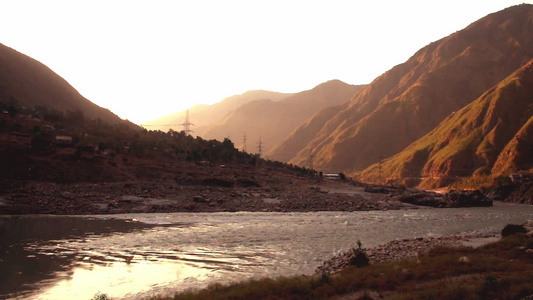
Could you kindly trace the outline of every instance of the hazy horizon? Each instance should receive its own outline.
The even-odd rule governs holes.
[[[367,84],[392,67],[405,61],[421,48],[459,30],[489,14],[525,1],[477,1],[430,2],[423,1],[360,3],[349,1],[301,1],[260,3],[245,1],[209,1],[187,2],[161,1],[150,3],[141,1],[87,2],[51,1],[20,1],[0,4],[6,15],[0,22],[7,31],[3,33],[0,42],[43,63],[64,78],[84,96],[96,104],[109,109],[123,118],[139,124],[181,111],[197,104],[212,104],[231,96],[258,89],[287,93],[293,93],[310,89],[321,83],[335,79],[351,84]]]

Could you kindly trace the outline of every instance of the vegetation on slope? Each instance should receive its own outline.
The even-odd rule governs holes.
[[[428,133],[450,114],[463,108],[524,64],[533,57],[533,6],[524,4],[506,9],[485,17],[462,30],[422,48],[404,63],[393,68],[375,80],[356,96],[348,106],[331,119],[322,124],[321,129],[290,162],[299,165],[307,165],[309,153],[316,153],[314,165],[324,171],[355,173],[361,171],[384,158],[393,156],[413,142]],[[421,152],[417,157],[426,154]]]
[[[365,170],[362,174],[362,179],[369,181],[375,180],[380,174],[386,178],[398,181],[413,177],[418,178],[439,178],[476,177],[480,178],[494,176],[504,175],[521,170],[527,170],[533,167],[531,139],[531,117],[533,113],[533,60],[491,89],[471,104],[451,115],[443,121],[432,131],[412,144],[403,151],[379,164],[375,164]],[[440,185],[450,183],[446,180],[436,184]]]
[[[166,133],[159,131],[151,131],[124,123],[111,124],[98,119],[87,119],[81,111],[65,112],[49,109],[44,107],[26,108],[0,102],[0,111],[6,111],[0,115],[0,179],[17,180],[35,180],[59,182],[90,182],[115,181],[140,177],[161,176],[152,172],[141,174],[134,170],[141,168],[146,169],[148,165],[153,168],[170,159],[174,164],[204,161],[210,165],[233,163],[242,167],[255,165],[259,163],[282,169],[294,170],[298,173],[307,174],[309,170],[274,162],[265,161],[257,155],[243,152],[236,149],[231,141],[227,139],[222,142],[194,137],[172,130]],[[58,137],[69,137],[68,143],[59,143]],[[118,162],[112,158],[119,155],[123,158]]]

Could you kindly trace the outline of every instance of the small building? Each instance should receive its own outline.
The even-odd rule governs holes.
[[[73,141],[72,137],[70,136],[56,136],[55,138],[55,142],[57,145],[66,146],[71,146]]]
[[[533,174],[531,173],[511,173],[509,177],[513,183],[517,183],[517,184],[533,180]]]
[[[326,179],[333,180],[340,180],[340,176],[339,174],[331,173],[329,174],[324,174],[324,176]]]

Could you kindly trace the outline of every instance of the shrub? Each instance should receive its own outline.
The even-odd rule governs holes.
[[[359,268],[369,265],[369,260],[365,250],[362,247],[361,241],[357,241],[358,249],[352,249],[352,255],[349,261],[348,262],[349,265],[358,267]]]
[[[95,294],[91,299],[92,300],[111,300],[111,298],[106,294],[99,292]]]
[[[518,233],[527,233],[527,231],[524,226],[520,225],[512,224],[508,224],[503,228],[501,233],[503,238],[504,237],[509,236]]]

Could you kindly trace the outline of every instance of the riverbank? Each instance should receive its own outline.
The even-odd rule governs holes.
[[[325,259],[357,246],[357,240],[362,241],[364,247],[371,248],[398,240],[445,236],[459,232],[498,230],[507,224],[520,224],[533,219],[533,206],[496,202],[493,207],[444,209],[428,208],[423,209],[353,212],[274,213],[270,212],[200,213],[147,213],[114,215],[80,216],[36,215],[0,216],[5,252],[0,254],[0,262],[3,278],[12,278],[2,286],[21,293],[32,293],[20,299],[90,299],[98,290],[116,299],[141,299],[157,295],[170,295],[190,288],[199,289],[215,283],[227,284],[267,277],[312,275]]]
[[[439,237],[428,237],[412,239],[395,240],[373,248],[366,249],[362,249],[367,255],[370,264],[383,263],[402,260],[412,258],[417,258],[422,255],[427,255],[434,247],[452,247],[467,246],[478,247],[488,243],[497,241],[502,237],[498,231],[488,231],[477,231],[455,234]],[[326,260],[323,264],[316,269],[315,273],[320,274],[332,274],[340,272],[344,268],[349,266],[351,260],[357,252],[355,248]],[[530,230],[533,230],[533,223],[529,224]]]
[[[356,186],[348,182],[333,182],[325,180],[305,180],[292,178],[285,186],[280,184],[264,187],[259,185],[224,187],[221,180],[211,180],[202,185],[182,185],[174,183],[150,182],[119,182],[90,184],[86,183],[68,184],[33,182],[10,182],[9,188],[0,197],[0,213],[5,214],[103,214],[169,212],[232,212],[239,211],[262,212],[292,212],[394,210],[416,208],[416,206],[402,203],[386,195],[365,192],[363,186]]]
[[[276,279],[259,279],[227,286],[215,285],[203,290],[186,292],[169,297],[159,297],[151,299],[324,299],[461,299],[469,298],[528,299],[533,297],[533,234],[530,230],[528,234],[517,234],[505,237],[498,241],[475,248],[469,247],[433,247],[428,251],[412,258],[386,259],[380,262],[376,261],[368,266],[364,267],[347,266],[334,274],[324,273],[309,276],[283,277]],[[417,239],[410,241],[402,241],[404,246],[408,244],[416,245],[427,244],[424,240]],[[465,240],[463,236],[450,237],[449,241]],[[394,244],[390,244],[379,249],[390,248]]]
[[[461,192],[451,191],[444,195],[418,190],[367,185],[345,180],[329,180],[318,177],[309,177],[279,176],[275,178],[265,170],[259,170],[250,175],[248,179],[217,176],[207,177],[200,177],[194,182],[180,182],[165,180],[146,181],[146,180],[92,183],[62,183],[4,180],[0,184],[0,214],[48,214],[71,215],[139,213],[194,212],[234,212],[238,211],[259,212],[305,212],[328,211],[358,211],[415,209],[420,206],[445,207],[489,206],[493,203],[478,192]]]

